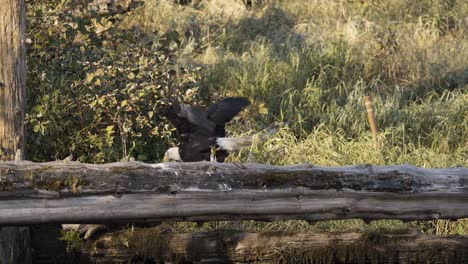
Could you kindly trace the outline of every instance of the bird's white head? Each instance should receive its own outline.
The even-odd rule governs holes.
[[[165,162],[178,161],[182,161],[182,160],[179,153],[179,148],[177,147],[171,147],[173,148],[169,148],[165,153],[163,160]]]

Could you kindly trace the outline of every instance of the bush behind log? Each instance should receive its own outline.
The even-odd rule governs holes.
[[[170,141],[172,131],[156,113],[158,103],[175,98],[191,103],[200,100],[197,96],[198,82],[200,77],[196,69],[190,70],[179,66],[176,59],[178,38],[177,32],[144,32],[137,27],[123,28],[119,26],[123,15],[102,16],[96,13],[92,16],[76,15],[76,10],[86,9],[86,5],[82,6],[75,6],[76,1],[36,1],[28,6],[28,65],[27,70],[29,111],[27,116],[29,152],[29,160],[44,160],[62,159],[72,154],[78,161],[98,163],[114,161],[126,157],[149,161],[159,160],[162,152]]]

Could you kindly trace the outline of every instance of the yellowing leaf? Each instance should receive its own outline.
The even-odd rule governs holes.
[[[159,132],[157,128],[152,128],[154,129],[150,130],[150,134],[153,135],[159,135]]]
[[[268,110],[265,105],[266,104],[262,103],[259,105],[259,114],[263,115],[267,115],[268,114]]]
[[[104,75],[104,70],[101,68],[100,68],[96,70],[94,74],[97,76],[101,76]]]
[[[92,108],[94,108],[97,103],[97,100],[93,100],[95,101],[93,101],[88,105]]]
[[[89,83],[92,82],[93,78],[94,78],[94,74],[92,73],[88,73],[86,77],[85,83]]]

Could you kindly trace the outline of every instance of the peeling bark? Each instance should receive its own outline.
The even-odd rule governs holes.
[[[468,168],[424,169],[407,165],[395,166],[376,166],[316,167],[308,165],[284,166],[275,166],[255,164],[235,164],[206,162],[147,164],[138,162],[115,163],[98,165],[67,162],[34,163],[22,161],[0,163],[0,177],[3,182],[0,186],[0,224],[67,223],[99,223],[141,221],[203,221],[226,220],[280,220],[291,219],[312,221],[336,219],[361,218],[365,220],[384,219],[419,220],[444,218],[453,219],[468,217]]]

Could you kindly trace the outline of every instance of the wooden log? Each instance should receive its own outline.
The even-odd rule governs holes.
[[[0,225],[18,225],[40,223],[99,223],[141,221],[202,221],[225,220],[280,220],[291,219],[312,221],[335,219],[360,218],[365,220],[386,219],[418,220],[443,218],[452,219],[468,217],[468,169],[462,167],[445,169],[423,169],[407,165],[391,166],[376,166],[316,167],[309,165],[277,166],[254,164],[236,164],[203,162],[147,164],[139,162],[112,163],[99,165],[63,162],[36,163],[24,161],[0,163]]]
[[[26,9],[24,0],[0,0],[0,160],[5,160],[24,159],[25,141],[24,119],[26,110],[26,51],[24,43],[26,34],[26,18],[25,11]],[[0,227],[0,263],[31,263],[30,238],[28,227]],[[0,180],[0,187],[2,183]]]
[[[339,234],[321,233],[308,233],[296,234],[283,232],[266,234],[225,231],[200,232],[196,233],[173,234],[163,228],[127,230],[104,234],[95,241],[88,241],[86,245],[78,251],[93,263],[126,263],[130,260],[134,260],[176,263],[468,263],[468,236],[436,236],[412,234],[382,234],[377,232],[365,233],[343,233]]]

